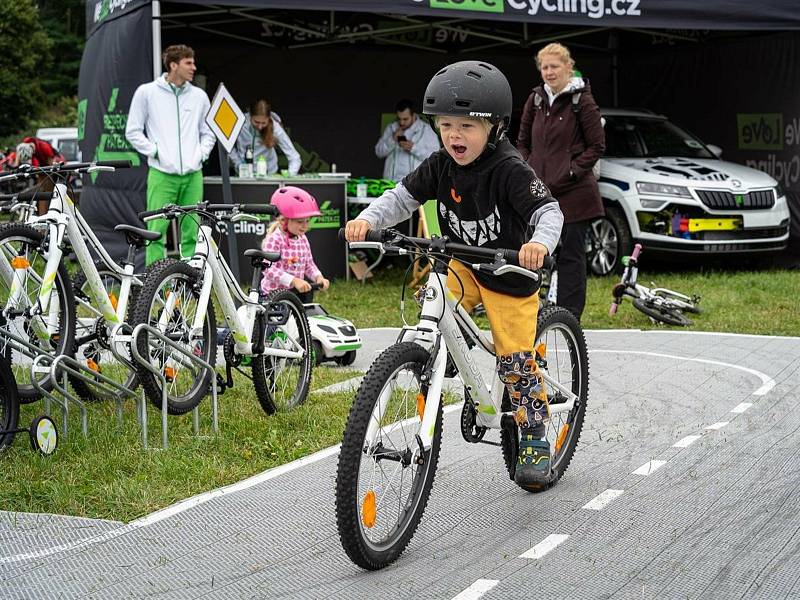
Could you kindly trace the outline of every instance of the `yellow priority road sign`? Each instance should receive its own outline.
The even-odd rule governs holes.
[[[230,153],[234,146],[238,135],[245,123],[245,116],[225,86],[221,83],[216,92],[209,111],[205,118],[206,122],[226,151]]]

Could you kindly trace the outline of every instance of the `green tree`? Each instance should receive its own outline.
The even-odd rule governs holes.
[[[77,95],[78,80],[80,64],[85,41],[85,0],[37,0],[42,25],[51,41],[51,54],[53,59],[42,72],[41,83],[45,95],[54,102],[66,96],[72,97]]]
[[[0,136],[21,130],[36,116],[44,110],[45,97],[40,79],[42,73],[51,63],[51,43],[40,21],[39,11],[33,0],[0,0]]]

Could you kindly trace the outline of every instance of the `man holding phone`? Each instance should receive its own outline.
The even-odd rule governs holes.
[[[416,114],[413,102],[407,99],[403,99],[397,102],[395,109],[397,118],[385,128],[383,134],[375,147],[376,157],[385,159],[383,174],[383,178],[395,181],[399,181],[415,168],[425,159],[439,149],[439,139],[433,129]]]

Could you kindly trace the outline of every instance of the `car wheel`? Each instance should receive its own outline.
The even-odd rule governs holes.
[[[605,216],[594,219],[590,222],[587,234],[587,261],[590,272],[598,276],[603,276],[615,273],[621,273],[623,267],[622,258],[630,254],[632,247],[631,233],[624,214],[618,207],[605,207]]]

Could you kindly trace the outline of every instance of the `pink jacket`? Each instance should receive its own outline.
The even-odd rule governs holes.
[[[279,227],[266,236],[262,243],[263,251],[280,252],[281,260],[271,265],[264,273],[261,285],[261,291],[265,293],[278,289],[292,288],[291,284],[294,278],[307,279],[314,281],[322,274],[314,261],[309,242],[306,235],[298,236],[291,236]]]

